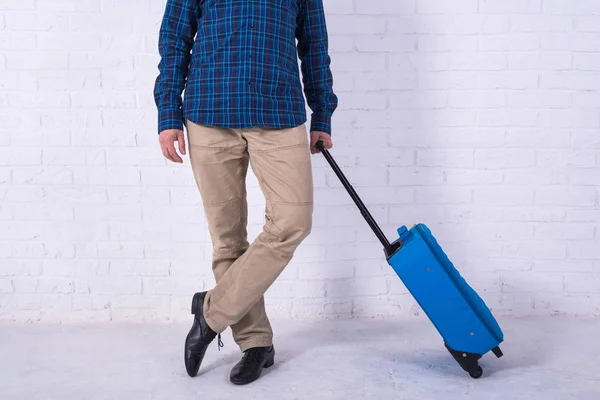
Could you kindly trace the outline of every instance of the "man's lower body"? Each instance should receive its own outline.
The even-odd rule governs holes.
[[[311,161],[307,131],[304,125],[289,129],[256,128],[244,130],[203,126],[187,121],[190,158],[194,175],[202,198],[213,246],[213,258],[212,267],[217,286],[210,291],[195,294],[191,310],[195,316],[194,323],[186,341],[185,362],[189,376],[196,376],[207,347],[216,335],[231,327],[234,339],[245,356],[232,371],[231,382],[239,384],[248,383],[258,378],[262,369],[273,364],[274,353],[272,328],[266,313],[263,295],[288,264],[297,248],[310,232],[312,224],[313,200],[313,187]],[[257,178],[266,200],[265,222],[263,230],[250,246],[247,237],[246,177],[249,163]]]

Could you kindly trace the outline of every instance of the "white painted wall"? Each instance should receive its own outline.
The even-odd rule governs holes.
[[[569,313],[600,315],[600,1],[590,0],[325,0],[331,41],[332,64],[340,106],[334,118],[335,155],[391,239],[400,224],[428,223],[460,270],[497,314],[519,315]],[[157,71],[157,36],[164,0],[0,0],[0,318],[20,320],[187,320],[191,293],[214,284],[209,265],[211,254],[202,208],[187,159],[183,166],[168,165],[159,152],[152,90]],[[385,261],[381,248],[320,155],[313,160],[317,202],[313,234],[300,248],[294,261],[268,293],[269,314],[288,317],[411,316],[419,309]],[[254,179],[250,179],[251,237],[261,229],[264,202]]]

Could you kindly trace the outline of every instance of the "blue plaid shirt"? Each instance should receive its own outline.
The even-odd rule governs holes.
[[[322,0],[168,0],[159,38],[160,65],[154,93],[158,110],[159,132],[168,129],[182,129],[186,119],[198,124],[242,129],[257,126],[288,128],[300,125],[308,121],[303,94],[303,84],[307,103],[312,110],[311,131],[323,131],[331,134],[331,117],[337,106],[337,98],[333,91],[326,23]],[[186,98],[182,102],[183,89]]]

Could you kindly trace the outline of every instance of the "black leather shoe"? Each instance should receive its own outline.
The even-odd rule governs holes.
[[[244,354],[240,362],[237,363],[232,370],[230,376],[230,380],[233,384],[240,385],[248,384],[258,379],[261,375],[263,368],[268,368],[274,365],[274,361],[275,351],[273,346],[268,347],[259,347],[248,349]]]
[[[184,359],[186,370],[190,377],[196,377],[207,349],[210,343],[214,340],[217,335],[208,325],[204,317],[204,312],[203,308],[206,292],[201,292],[194,295],[192,300],[191,313],[195,316],[192,327],[186,338],[185,344]],[[219,347],[221,347],[220,337],[219,339]]]

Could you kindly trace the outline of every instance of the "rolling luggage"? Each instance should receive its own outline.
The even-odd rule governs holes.
[[[346,178],[328,151],[323,148],[322,142],[318,142],[317,146],[347,190],[369,225],[384,247],[384,253],[389,264],[394,270],[443,338],[445,347],[462,368],[473,378],[480,378],[484,372],[477,361],[491,350],[498,358],[503,356],[499,346],[504,340],[503,332],[489,309],[480,297],[461,276],[442,249],[429,229],[425,224],[418,224],[410,229],[404,226],[398,227],[398,239],[390,243]]]

